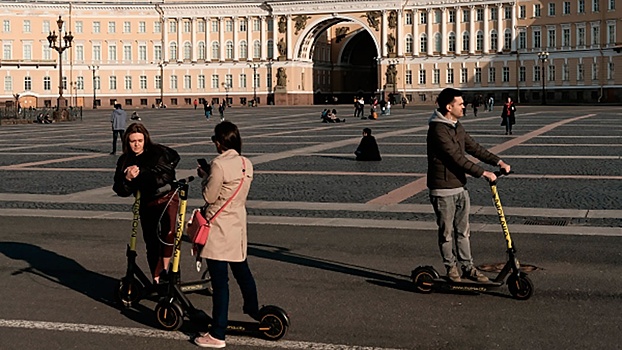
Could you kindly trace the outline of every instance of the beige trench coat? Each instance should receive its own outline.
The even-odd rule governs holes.
[[[227,150],[212,160],[210,175],[202,180],[203,198],[209,205],[206,212],[206,217],[211,218],[235,192],[240,185],[242,176],[246,176],[241,189],[234,198],[218,215],[213,221],[207,242],[201,251],[200,256],[208,259],[233,262],[240,262],[245,260],[247,256],[247,224],[246,201],[253,177],[253,165],[247,158],[241,156],[234,150]],[[242,158],[245,162],[246,170],[243,174],[243,167]]]

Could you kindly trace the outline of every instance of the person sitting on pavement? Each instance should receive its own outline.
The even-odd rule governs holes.
[[[363,128],[363,136],[360,143],[355,152],[357,162],[358,161],[380,161],[381,157],[379,149],[375,138],[372,134],[372,130],[369,128]]]

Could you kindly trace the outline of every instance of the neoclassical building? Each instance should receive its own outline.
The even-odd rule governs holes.
[[[99,106],[107,108],[117,101],[129,108],[150,108],[162,103],[170,107],[189,106],[196,100],[220,101],[227,98],[231,105],[244,105],[256,98],[260,104],[304,104],[334,102],[350,103],[354,96],[381,94],[407,98],[414,103],[431,103],[442,87],[462,88],[468,96],[493,95],[498,100],[509,95],[523,103],[538,103],[543,97],[550,102],[621,102],[622,72],[619,0],[484,1],[448,0],[396,0],[376,1],[330,0],[248,1],[180,0],[141,1],[75,0],[71,2],[41,0],[37,2],[0,1],[0,101],[9,104],[19,101],[22,107],[56,105],[62,87],[63,104],[88,107]],[[55,37],[56,46],[70,46],[61,53],[51,47],[47,37]]]

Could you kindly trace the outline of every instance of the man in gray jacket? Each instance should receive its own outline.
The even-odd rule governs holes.
[[[121,104],[115,104],[114,106],[115,108],[112,113],[110,120],[112,124],[113,139],[111,155],[115,155],[116,151],[117,136],[118,134],[123,143],[123,134],[126,127],[127,114],[122,108]]]
[[[465,187],[467,174],[477,178],[484,177],[489,181],[496,181],[496,175],[492,172],[487,171],[479,165],[466,158],[468,154],[490,165],[498,166],[509,173],[511,167],[498,157],[481,146],[466,132],[459,119],[463,117],[465,107],[461,91],[451,88],[443,89],[437,99],[438,108],[429,119],[429,127],[427,135],[427,156],[428,160],[427,185],[430,191],[429,196],[437,218],[439,246],[447,272],[448,278],[455,282],[461,281],[461,275],[457,265],[458,261],[462,268],[462,277],[481,282],[486,282],[490,280],[474,267],[471,254],[469,221],[470,201],[468,192]]]

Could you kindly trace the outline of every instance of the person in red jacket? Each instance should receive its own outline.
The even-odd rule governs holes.
[[[427,135],[427,157],[428,161],[427,184],[430,200],[437,218],[439,246],[448,277],[451,281],[460,282],[462,277],[481,282],[487,282],[489,279],[474,267],[471,253],[469,220],[470,198],[466,188],[467,174],[477,178],[484,177],[490,181],[496,180],[496,175],[470,160],[468,154],[490,165],[497,166],[506,171],[510,172],[510,166],[480,145],[466,132],[459,119],[463,117],[464,105],[462,94],[458,89],[446,88],[438,95],[437,102],[438,108],[429,119],[429,127]],[[457,262],[462,266],[462,275],[458,269]]]

